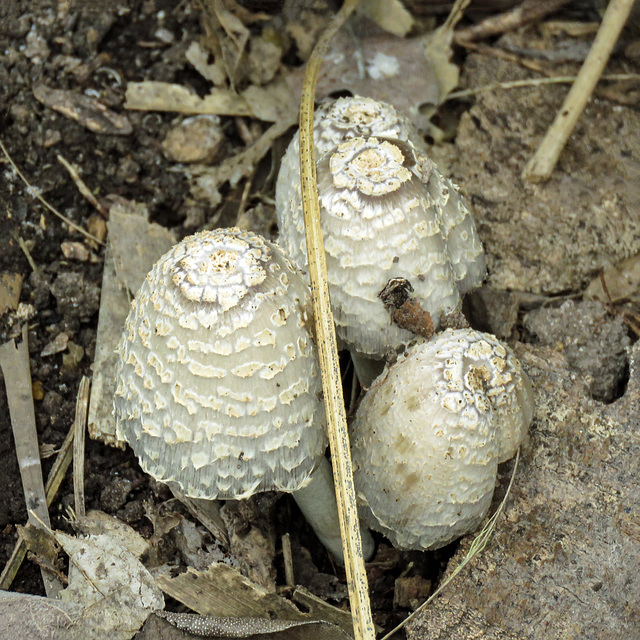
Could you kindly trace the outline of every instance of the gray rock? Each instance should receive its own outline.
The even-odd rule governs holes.
[[[524,326],[541,344],[561,350],[570,365],[588,377],[590,391],[594,398],[609,403],[616,395],[624,375],[627,362],[626,349],[630,343],[630,337],[621,317],[613,317],[601,303],[588,301],[580,302],[568,301],[558,308],[539,308],[527,314],[524,318]]]

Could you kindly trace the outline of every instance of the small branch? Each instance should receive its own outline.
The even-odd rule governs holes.
[[[454,42],[462,47],[468,42],[481,40],[515,30],[525,25],[539,20],[545,16],[556,11],[563,6],[569,4],[572,0],[525,0],[522,4],[513,10],[488,18],[476,25],[456,31],[454,35]]]
[[[634,5],[634,0],[611,0],[608,6],[601,25],[590,51],[554,122],[548,130],[536,153],[523,170],[523,178],[531,182],[542,182],[547,180],[553,171],[561,153],[588,101],[605,67],[620,34]]]

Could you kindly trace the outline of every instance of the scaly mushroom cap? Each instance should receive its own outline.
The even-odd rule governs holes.
[[[460,297],[442,231],[442,221],[438,210],[414,169],[414,158],[405,154],[407,144],[371,138],[351,138],[323,156],[318,163],[318,185],[321,208],[321,217],[333,308],[338,335],[347,347],[364,355],[376,357],[407,343],[415,336],[393,324],[388,311],[378,296],[391,278],[406,278],[414,288],[413,295],[432,316],[436,325],[442,314],[452,311],[460,304]],[[300,205],[287,221],[281,220],[280,243],[297,264],[306,264],[306,244]]]
[[[309,291],[301,275],[277,247],[255,234],[233,229],[220,229],[190,236],[175,246],[154,265],[133,303],[118,350],[117,388],[114,400],[118,439],[129,442],[145,471],[162,482],[176,485],[186,495],[198,498],[243,498],[260,491],[277,490],[292,492],[304,485],[325,451],[324,415],[319,396],[321,387],[314,345],[306,327]]]
[[[367,97],[357,96],[324,101],[317,109],[314,119],[314,138],[316,150],[316,158],[319,158],[342,142],[354,137],[365,137],[372,136],[402,140],[410,140],[418,146],[422,144],[418,133],[407,118],[397,113],[394,107]],[[299,198],[300,170],[299,147],[299,136],[296,132],[283,158],[277,181],[276,194],[276,210],[283,210],[289,207],[289,201],[293,196]]]
[[[454,184],[440,174],[425,154],[425,146],[414,127],[390,105],[367,98],[353,97],[326,103],[318,109],[314,123],[318,181],[331,188],[350,189],[352,193],[322,198],[325,241],[333,234],[333,221],[325,221],[327,217],[343,216],[343,223],[348,224],[342,208],[351,207],[349,221],[358,219],[362,199],[369,196],[368,209],[381,208],[375,230],[368,229],[362,238],[355,230],[341,243],[347,253],[353,255],[375,242],[374,252],[363,257],[360,266],[366,271],[379,259],[384,263],[401,257],[396,246],[384,243],[391,224],[389,209],[395,209],[395,224],[410,227],[420,215],[424,226],[428,226],[428,243],[437,244],[439,264],[435,265],[434,281],[422,286],[422,294],[416,296],[434,316],[436,327],[441,313],[451,311],[459,303],[459,296],[479,285],[486,274],[486,262],[473,219]],[[305,270],[307,262],[301,199],[299,163],[299,139],[296,133],[283,159],[276,187],[276,210],[280,232],[279,241],[298,265]],[[338,177],[338,182],[332,184],[339,161],[331,162],[332,155],[344,153],[342,145],[357,138],[378,139],[381,147],[390,144],[399,148],[402,159],[388,165],[387,178],[395,166],[402,165],[406,178],[398,178],[395,183],[383,182],[375,193],[367,193],[366,180],[345,181]],[[409,332],[385,328],[385,334],[372,341],[371,336],[381,328],[378,321],[361,340],[357,325],[349,324],[349,337],[339,323],[338,334],[350,349],[367,356],[380,357],[387,351],[406,343],[410,338]],[[421,210],[407,212],[407,223],[400,221],[406,208],[401,197],[408,188],[398,189],[398,181],[412,181],[411,193],[425,203]],[[401,242],[400,254],[409,255],[414,248],[419,252],[424,244],[424,232],[407,230]],[[375,305],[369,285],[374,280],[368,275],[363,298],[368,299],[366,315],[376,306],[378,319],[390,324],[389,313],[382,314],[383,305]],[[416,283],[408,272],[395,269],[381,284],[376,296],[393,276],[407,278],[416,289]],[[350,290],[357,290],[359,274],[353,274]],[[329,278],[332,283],[347,274],[333,274],[330,267]],[[339,317],[344,309],[334,300],[334,313]],[[387,197],[384,189],[395,184],[395,194]],[[357,307],[352,322],[359,323],[360,311]],[[334,213],[329,207],[334,199],[338,210]],[[428,277],[425,270],[418,272],[418,277]],[[424,294],[428,288],[434,289],[434,294]],[[415,263],[425,260],[416,255]],[[350,303],[360,295],[356,292]],[[332,289],[332,299],[335,295],[335,285]]]
[[[351,426],[351,445],[354,467],[354,481],[363,520],[372,528],[385,534],[395,546],[405,549],[431,549],[443,546],[478,526],[489,508],[497,475],[497,465],[515,453],[527,430],[533,414],[533,396],[531,386],[518,361],[509,349],[492,336],[468,329],[446,331],[425,342],[418,342],[410,347],[405,357],[384,371],[364,397]]]

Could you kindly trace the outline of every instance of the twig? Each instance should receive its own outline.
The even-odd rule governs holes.
[[[465,48],[481,55],[494,57],[512,62],[527,69],[540,73],[548,75],[549,71],[544,66],[539,63],[516,54],[516,53],[499,48],[490,46],[483,44],[465,43]]]
[[[98,212],[101,215],[107,220],[109,216],[108,212],[105,208],[97,199],[86,185],[73,165],[70,164],[61,154],[57,154],[57,159],[67,170],[80,192]]]
[[[35,198],[56,216],[62,220],[72,228],[88,238],[103,246],[106,244],[88,232],[58,211],[44,199],[37,189],[32,186],[25,177],[12,159],[2,141],[0,139],[0,148],[16,174],[23,182],[27,188],[28,193]]]
[[[601,25],[590,51],[581,68],[575,81],[553,123],[549,129],[536,153],[523,170],[523,179],[533,182],[543,182],[549,178],[565,145],[589,99],[599,79],[634,4],[634,0],[611,0],[607,8]]]
[[[33,552],[28,552],[27,557],[31,562],[33,562],[39,566],[43,572],[48,572],[46,573],[53,574],[57,578],[62,585],[67,586],[69,583],[67,576],[43,558]]]
[[[289,587],[295,587],[295,581],[292,554],[291,541],[289,533],[285,533],[282,537],[282,547],[284,564],[285,574],[285,584]]]
[[[320,217],[313,132],[315,88],[319,71],[330,41],[357,6],[359,0],[346,0],[329,26],[321,35],[308,61],[302,92],[300,108],[300,152],[301,186],[310,280],[320,363],[337,502],[355,640],[374,640],[375,634],[369,599],[367,579],[362,552],[359,522],[354,490],[351,458],[334,323],[329,295],[329,286]]]
[[[83,376],[80,383],[76,405],[76,412],[72,429],[74,433],[73,458],[73,480],[75,512],[77,517],[85,517],[84,464],[85,438],[87,425],[89,392],[90,382],[88,378]]]
[[[236,216],[236,220],[239,220],[244,213],[245,212],[249,194],[251,188],[253,175],[250,175],[246,180],[242,193]]]
[[[572,0],[525,0],[516,9],[488,18],[476,25],[456,31],[454,35],[454,43],[463,46],[468,42],[484,39],[512,31],[525,25],[536,21],[568,4]]]
[[[23,252],[31,268],[34,273],[38,271],[38,268],[23,238],[16,233],[11,232],[12,235],[17,242],[20,248]]]
[[[392,630],[384,636],[381,640],[388,640],[412,619],[426,608],[444,589],[472,559],[485,549],[492,535],[497,523],[499,517],[504,510],[505,506],[513,485],[520,458],[520,448],[516,454],[512,473],[510,481],[503,498],[498,508],[475,538],[472,543],[467,553],[462,561],[431,595],[428,599]]]

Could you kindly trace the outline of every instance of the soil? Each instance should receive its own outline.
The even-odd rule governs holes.
[[[0,158],[0,275],[21,275],[20,299],[29,314],[28,336],[33,393],[41,452],[57,451],[73,422],[79,379],[92,374],[105,247],[83,237],[50,212],[34,197],[35,191],[77,225],[104,239],[105,217],[82,195],[58,156],[75,165],[104,212],[119,198],[146,204],[152,221],[171,228],[179,239],[205,225],[223,226],[236,222],[244,186],[222,190],[223,204],[216,208],[194,197],[187,178],[161,146],[169,130],[182,119],[171,113],[124,111],[126,83],[153,80],[179,83],[204,96],[212,86],[184,59],[187,46],[202,34],[201,16],[192,3],[167,0],[104,0],[99,3],[77,3],[54,0],[15,0],[0,3],[0,141],[33,188],[27,189],[5,157]],[[453,176],[473,202],[490,263],[489,285],[500,295],[482,297],[510,308],[508,326],[490,320],[500,314],[475,302],[475,315],[499,336],[553,346],[568,340],[562,318],[537,315],[535,330],[522,324],[523,312],[577,296],[600,271],[640,251],[640,193],[637,180],[640,164],[640,115],[630,93],[602,95],[589,106],[550,184],[540,187],[525,186],[519,177],[525,159],[534,151],[566,92],[564,85],[517,92],[488,93],[456,106],[463,113],[457,140],[434,150],[434,158]],[[146,505],[168,500],[168,491],[143,475],[132,453],[87,440],[86,455],[86,505],[118,516],[148,537],[154,533]],[[375,620],[388,629],[406,614],[411,598],[405,595],[400,608],[393,603],[395,579],[402,574],[402,588],[423,598],[426,580],[436,582],[456,546],[431,554],[400,554],[384,544],[369,571]],[[252,511],[270,519],[264,536],[273,537],[291,529],[298,572],[313,590],[342,604],[345,600],[345,574],[337,572],[298,515],[294,503],[287,499]],[[9,558],[17,539],[17,526],[27,519],[4,387],[0,383],[0,566]],[[130,127],[109,135],[93,131],[35,98],[34,88],[42,86],[77,92],[96,99],[116,114],[125,115]],[[610,402],[624,393],[625,347],[636,339],[627,326],[600,307],[581,326],[590,328],[612,322],[613,329],[600,332],[608,342],[586,362],[597,361],[603,349],[616,353],[609,387],[597,390],[596,397]],[[273,231],[272,164],[287,141],[282,139],[258,169],[258,178],[243,205],[259,230]],[[470,87],[529,75],[514,64],[476,55],[467,58],[463,83]],[[233,156],[269,126],[249,118],[221,117],[220,126],[226,137],[215,161]],[[68,474],[50,511],[53,527],[72,533],[65,512],[73,503],[72,474]],[[43,595],[39,567],[25,561],[11,589]],[[616,72],[637,72],[638,56],[628,33],[613,63]],[[515,48],[553,49],[559,43],[535,30],[505,42]],[[1,342],[18,335],[21,323],[7,313],[0,324]],[[302,62],[293,43],[284,56],[285,63],[299,66]],[[578,64],[564,61],[559,73],[576,73]],[[53,457],[43,459],[45,478]],[[176,551],[171,546],[160,551],[168,556]],[[282,567],[278,565],[277,583],[282,584]],[[601,378],[595,363],[592,378]]]

